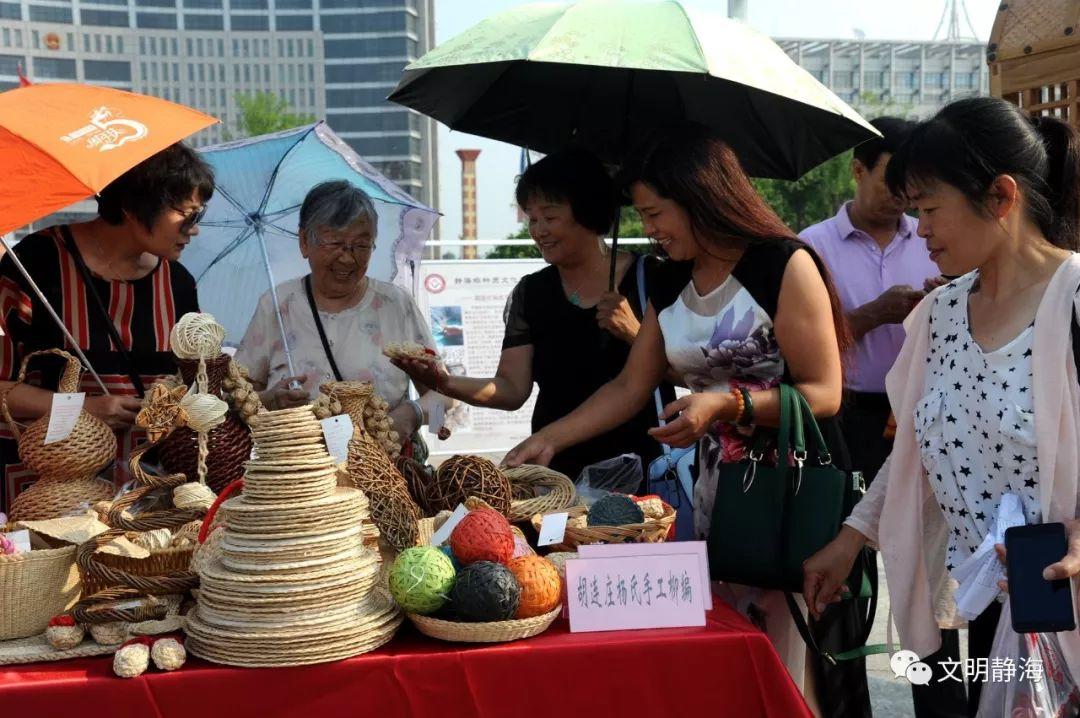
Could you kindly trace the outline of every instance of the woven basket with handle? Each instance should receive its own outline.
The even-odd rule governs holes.
[[[559,512],[564,511],[576,503],[577,499],[576,491],[570,479],[562,474],[546,467],[531,465],[524,465],[519,467],[503,470],[510,482],[512,497],[511,506],[508,518],[511,522],[521,522],[530,520],[533,515]]]
[[[80,584],[74,561],[75,546],[66,546],[55,549],[39,549],[12,555],[0,555],[0,641],[22,638],[42,633],[55,615],[62,613],[75,603],[79,596]],[[0,526],[0,530],[14,530],[14,526]]]
[[[67,362],[57,388],[58,393],[71,393],[79,391],[79,381],[82,367],[77,358],[62,350],[51,349],[29,353],[22,361],[17,381],[4,394],[0,407],[4,419],[9,425],[17,440],[20,459],[41,478],[76,479],[94,476],[116,459],[117,441],[114,433],[106,424],[83,409],[71,433],[67,438],[48,444],[44,443],[48,428],[50,415],[45,414],[21,431],[12,417],[7,402],[8,392],[18,384],[25,382],[28,363],[34,356],[53,355],[64,358]]]
[[[75,558],[81,572],[94,587],[122,587],[134,589],[141,594],[154,595],[181,594],[198,586],[199,579],[197,574],[189,570],[192,549],[178,549],[174,554],[167,551],[158,552],[160,559],[154,562],[152,557],[142,560],[150,563],[145,567],[134,568],[135,559],[112,561],[113,557],[97,552],[100,547],[126,533],[122,530],[115,529],[105,532],[79,546]],[[92,600],[96,597],[88,590],[86,600]]]

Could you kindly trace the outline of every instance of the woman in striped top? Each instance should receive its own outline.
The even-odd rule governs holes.
[[[106,187],[97,197],[99,216],[88,222],[52,227],[24,239],[13,249],[108,388],[106,396],[91,375],[84,375],[80,391],[86,391],[85,409],[102,419],[117,432],[121,460],[144,438],[133,426],[144,389],[157,379],[177,371],[169,346],[169,332],[182,314],[199,310],[194,279],[178,261],[184,246],[195,236],[214,188],[212,172],[192,149],[176,143],[139,164]],[[71,346],[8,256],[0,265],[0,392],[9,390],[7,402],[16,421],[33,420],[49,411],[62,364],[56,356],[35,357],[28,368],[27,382],[10,389],[23,357],[36,350]],[[5,510],[13,499],[39,477],[20,463],[10,427],[0,423],[0,510]],[[120,460],[112,478],[119,482],[126,478],[126,462]]]

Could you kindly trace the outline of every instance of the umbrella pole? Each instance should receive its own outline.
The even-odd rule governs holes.
[[[105,395],[110,394],[103,381],[87,359],[80,347],[63,322],[54,310],[9,243],[5,235],[0,234],[0,241],[13,261],[16,267],[26,280],[53,320],[60,329],[83,364],[93,376]]]
[[[261,227],[256,227],[256,234],[264,262],[264,266],[269,280],[271,296],[286,358],[290,376],[296,376],[292,357],[276,291],[276,285],[266,247],[264,235]]]

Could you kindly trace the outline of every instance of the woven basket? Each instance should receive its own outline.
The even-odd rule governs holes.
[[[527,465],[503,471],[510,482],[513,498],[508,518],[512,522],[521,522],[530,520],[536,514],[554,513],[564,511],[576,503],[577,499],[576,491],[570,479],[564,475],[542,466]],[[539,493],[544,489],[549,489],[546,493]]]
[[[587,526],[581,529],[567,525],[563,541],[560,545],[550,547],[550,551],[574,551],[577,546],[584,544],[613,543],[656,543],[666,541],[671,527],[676,520],[676,510],[664,502],[664,513],[661,518],[643,523],[614,526]],[[587,515],[587,508],[583,506],[575,506],[567,509],[571,518]],[[544,516],[539,514],[532,517],[531,523],[538,532]]]
[[[0,557],[0,641],[22,638],[42,633],[54,616],[64,612],[77,601],[80,590],[79,577],[75,567],[75,546],[66,546],[58,549],[44,549]]]
[[[106,423],[82,409],[70,435],[65,439],[48,444],[43,443],[48,429],[50,414],[45,414],[21,431],[11,415],[7,402],[7,395],[14,386],[25,381],[28,362],[36,356],[53,355],[65,358],[67,363],[60,378],[57,391],[61,393],[78,392],[82,366],[77,359],[59,348],[29,353],[22,361],[17,381],[4,393],[0,408],[4,419],[10,427],[18,443],[18,454],[23,463],[42,478],[61,479],[73,479],[94,476],[116,459],[118,439]]]
[[[181,594],[199,585],[198,575],[190,570],[190,565],[193,549],[167,549],[156,553],[145,559],[129,559],[98,553],[96,549],[125,534],[122,530],[113,529],[105,532],[79,546],[76,552],[76,562],[81,572],[95,589],[102,587],[108,590],[118,587],[134,589],[141,594],[156,595]],[[94,599],[97,592],[87,589],[85,593],[87,599]]]
[[[561,613],[562,609],[561,605],[548,613],[531,618],[491,622],[461,622],[449,621],[416,614],[408,614],[409,618],[422,634],[445,641],[479,643],[507,642],[533,637],[547,630]]]
[[[68,480],[42,478],[35,482],[26,490],[18,495],[12,503],[9,517],[11,521],[31,521],[58,518],[70,514],[84,504],[93,507],[97,502],[112,500],[116,490],[112,483],[98,478],[80,478]]]

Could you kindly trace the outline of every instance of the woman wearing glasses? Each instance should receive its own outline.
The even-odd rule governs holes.
[[[195,280],[177,261],[186,245],[198,234],[198,226],[214,188],[213,173],[192,149],[177,143],[148,158],[115,180],[98,194],[98,216],[88,222],[54,226],[25,238],[13,249],[110,390],[106,396],[91,375],[84,375],[81,390],[86,392],[85,408],[117,430],[122,460],[139,438],[132,429],[143,390],[160,377],[177,371],[169,345],[170,329],[185,312],[198,311]],[[34,358],[28,367],[28,382],[11,387],[24,356],[36,350],[67,347],[67,341],[8,256],[0,264],[0,390],[8,392],[8,405],[17,421],[33,420],[49,411],[62,362],[54,356]],[[38,477],[19,463],[10,428],[0,424],[0,458],[4,473],[0,488],[0,511]],[[117,481],[126,477],[126,461],[117,461]]]
[[[285,408],[308,403],[324,382],[338,380],[372,381],[377,393],[389,403],[391,420],[403,441],[408,441],[426,421],[421,404],[408,398],[409,377],[381,353],[387,343],[414,342],[431,348],[435,345],[429,329],[411,296],[400,287],[365,276],[375,244],[378,219],[374,206],[366,194],[346,181],[330,181],[315,186],[306,196],[299,214],[299,245],[312,271],[305,277],[284,282],[275,289],[297,377],[290,374],[270,291],[262,296],[235,358],[248,368],[250,378],[268,408]],[[417,386],[423,403],[428,388]],[[296,381],[301,389],[289,388]]]

